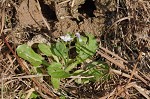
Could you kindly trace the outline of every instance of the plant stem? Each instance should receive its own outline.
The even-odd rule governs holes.
[[[47,61],[43,60],[42,63],[43,65],[48,66],[50,65]]]

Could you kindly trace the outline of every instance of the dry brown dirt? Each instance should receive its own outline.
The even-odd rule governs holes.
[[[41,30],[47,28],[45,23],[47,23],[47,24],[50,29],[47,34],[49,35],[53,35],[54,37],[58,37],[63,34],[68,33],[74,33],[78,32],[83,33],[92,33],[98,36],[100,35],[105,24],[108,24],[104,22],[106,20],[104,11],[97,6],[95,4],[92,0],[87,0],[85,3],[85,0],[81,0],[80,2],[75,1],[73,4],[71,3],[59,0],[55,2],[53,1],[39,1],[39,5],[36,1],[32,0],[29,3],[28,0],[24,0],[24,1],[20,3],[19,7],[17,8],[18,24],[17,28],[25,28],[31,26],[33,27],[31,28],[37,28]],[[113,4],[113,2],[108,5],[110,6],[114,5]],[[40,5],[41,10],[40,12],[38,8]],[[96,14],[99,12],[101,12],[101,14]],[[109,7],[109,9],[113,9],[111,8]]]

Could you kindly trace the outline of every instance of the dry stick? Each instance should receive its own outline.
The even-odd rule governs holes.
[[[129,17],[124,17],[118,20],[111,25],[108,29],[106,33],[116,24],[119,22],[123,21],[124,20],[133,18],[133,16],[127,16]]]
[[[129,88],[132,87],[134,88],[142,94],[146,99],[150,99],[150,97],[148,95],[150,92],[150,91],[149,91],[145,89],[140,86],[137,85],[136,82],[133,82],[129,83],[129,84],[125,86],[121,86],[121,88],[115,96],[114,99],[117,99],[117,96],[123,92],[124,90]]]
[[[3,33],[4,25],[5,21],[4,23],[5,17],[5,3],[3,6],[4,1],[1,6],[0,4],[1,7],[2,5],[2,12],[1,25],[0,30],[1,28],[0,33],[1,35]],[[3,94],[3,74],[2,76],[2,81],[1,94],[2,95],[1,98],[4,99]]]
[[[2,10],[2,16],[1,21],[1,25],[0,30],[1,28],[0,33],[1,34],[2,34],[4,27],[4,25],[5,21],[4,23],[5,19],[5,5],[4,8]]]
[[[117,55],[113,53],[107,49],[103,47],[100,46],[99,48],[110,54],[114,56],[125,63],[129,63],[128,62]]]
[[[25,98],[25,99],[29,99],[31,95],[35,90],[36,89],[32,88],[27,91],[28,93],[26,97]]]
[[[29,76],[30,74],[30,73],[26,67],[22,62],[20,58],[18,57],[9,44],[5,38],[3,34],[2,34],[4,41],[9,49],[13,54],[22,68],[24,69],[22,70],[26,70],[25,71]],[[45,86],[38,82],[39,81],[35,78],[31,78],[32,80],[38,87],[40,89],[47,94],[54,98],[57,98],[57,96],[56,96]]]
[[[114,98],[115,99],[117,99],[118,94],[119,95],[125,90],[131,87],[136,83],[134,82],[130,82],[132,83],[127,84],[129,85],[121,86],[121,88],[116,94]]]
[[[110,69],[110,72],[112,72],[119,75],[123,76],[127,78],[130,78],[130,75],[127,74],[120,71],[114,69]],[[133,78],[132,77],[132,79],[133,79]]]
[[[6,0],[1,0],[1,4],[2,6],[5,2],[6,4]],[[9,0],[7,0],[7,1],[8,1]]]
[[[72,6],[73,8],[75,1],[76,0],[72,0],[71,8]]]
[[[3,73],[1,74],[2,78],[1,87],[2,85],[1,90],[1,99],[4,99],[3,92],[4,88],[3,77]]]
[[[142,55],[142,52],[140,52],[136,63],[135,64],[133,68],[133,70],[131,74],[130,78],[127,83],[128,85],[131,80],[136,71],[136,68],[138,64],[138,62],[140,59]]]
[[[143,95],[146,99],[150,99],[150,97],[148,95],[150,92],[149,90],[145,89],[140,86],[139,86],[136,84],[134,84],[133,87]]]
[[[60,5],[66,3],[70,1],[71,0],[66,0],[64,1],[63,1],[59,3]]]
[[[3,80],[16,79],[31,78],[36,78],[41,77],[48,76],[50,75],[28,75],[24,76],[20,76],[14,77],[16,76],[11,76],[4,78],[3,77]],[[0,83],[2,80],[2,79],[0,79]]]
[[[124,20],[128,20],[126,19],[131,20],[129,19],[133,18],[133,16],[127,16],[129,17],[124,17],[118,20],[111,25],[106,31],[105,37],[105,39],[108,32],[109,32],[111,28],[117,24],[119,22],[123,21]]]
[[[135,75],[137,64],[138,66],[138,61],[140,60],[142,53],[141,55],[141,51],[138,57],[137,62],[135,64],[131,73],[131,75],[128,81],[124,87],[123,86],[122,90],[119,90],[119,93],[118,91],[115,97],[115,99],[116,99],[118,95],[119,95],[125,90],[126,86],[128,86],[130,82],[133,77],[134,73]]]
[[[10,63],[5,71],[6,75],[8,71],[10,71],[11,66],[13,66],[13,64],[16,59],[14,57],[14,60],[12,60],[10,55],[7,53],[6,57],[7,57],[10,62]]]
[[[149,81],[147,81],[136,73],[134,73],[134,76],[139,79],[147,85],[150,86],[150,84],[147,82]]]
[[[144,4],[144,1],[143,0],[139,0],[138,4],[139,2],[143,7],[148,16],[148,18],[150,18],[150,14],[149,14],[148,10]]]
[[[115,60],[109,56],[104,54],[105,53],[103,53],[99,51],[96,52],[101,55],[101,56],[105,58],[119,67],[124,70],[129,71],[129,69],[125,66],[123,64],[119,63]],[[148,83],[148,81],[147,81],[136,73],[134,73],[134,76],[139,79],[147,85],[150,86]],[[130,70],[130,72],[131,72],[131,71]]]
[[[114,94],[116,90],[116,87],[112,92],[102,97],[98,98],[99,99],[110,99],[111,96],[114,95]]]
[[[145,74],[138,70],[138,72],[148,80],[150,81],[150,78],[145,75]]]
[[[115,93],[117,89],[116,87],[111,93],[107,94],[107,95],[100,98],[98,99],[116,99],[118,98],[113,98],[113,95],[117,96],[115,94]],[[127,89],[131,87],[136,83],[134,82],[130,83],[129,84],[129,85],[125,87]],[[122,85],[122,89],[119,90],[120,93],[124,91],[124,87]]]
[[[140,76],[138,74],[133,71],[132,72],[130,77],[130,80],[132,79],[133,75],[137,78],[144,82],[145,84],[148,84],[147,81]],[[115,64],[116,62],[114,63],[114,61],[117,61],[112,59],[110,60],[110,57],[100,52],[100,51],[98,51],[99,54],[104,57],[110,61],[113,62],[113,63]],[[122,90],[119,91],[115,97],[117,97],[120,93],[124,91],[124,88],[122,88]],[[117,72],[115,70],[112,70],[114,72],[118,74],[120,74],[120,72],[117,71]],[[122,75],[129,78],[129,75]],[[143,55],[140,53],[140,55],[139,56],[138,59],[141,57],[140,55]],[[136,66],[133,67],[136,69]],[[129,83],[127,84],[128,87]],[[105,48],[103,48],[103,51]],[[124,68],[125,66],[123,66]],[[109,52],[111,54],[111,53]],[[118,56],[118,57],[120,57]],[[148,86],[150,86],[148,85]],[[144,95],[145,96],[145,94]],[[106,51],[106,50],[105,50]],[[108,51],[107,52],[108,52]],[[119,58],[120,59],[120,58]],[[117,65],[117,64],[116,64]],[[123,65],[123,64],[122,64]],[[122,67],[122,66],[121,66]],[[134,69],[133,70],[134,70]],[[129,81],[130,82],[130,81]],[[143,94],[142,95],[143,95]]]
[[[97,53],[101,55],[103,57],[107,59],[118,66],[122,69],[124,70],[128,70],[128,68],[122,64],[118,62],[112,58],[110,56],[106,55],[100,51],[97,51]]]

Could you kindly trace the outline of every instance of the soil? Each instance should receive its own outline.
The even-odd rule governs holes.
[[[113,52],[129,62],[130,63],[126,65],[133,69],[133,65],[137,61],[139,53],[142,52],[142,58],[138,65],[138,70],[150,77],[149,73],[150,69],[149,65],[150,63],[149,59],[150,57],[150,22],[150,2],[145,0],[140,0],[136,2],[136,0],[132,1],[124,0],[7,0],[1,0],[5,3],[0,2],[0,20],[4,19],[3,18],[3,11],[5,12],[4,25],[2,20],[0,23],[0,27],[1,33],[3,32],[4,36],[6,36],[9,43],[12,46],[13,50],[20,44],[26,43],[31,46],[36,43],[50,43],[56,41],[59,37],[68,33],[72,33],[73,34],[79,32],[82,36],[86,33],[92,33],[97,39],[99,46],[102,46]],[[92,83],[85,85],[78,86],[72,85],[72,87],[61,89],[70,95],[69,97],[78,98],[91,98],[95,99],[104,96],[110,92],[119,85],[119,86],[124,85],[127,79],[117,76],[110,81],[102,83]],[[18,65],[14,56],[7,47],[3,41],[3,37],[1,34],[0,39],[0,58],[2,62],[0,64],[0,72],[5,71],[6,75],[12,77],[9,75],[17,75],[24,72]],[[30,87],[26,88],[26,83],[32,86],[32,82],[28,79],[24,81],[22,79],[18,82],[15,80],[8,88],[10,92],[8,92],[10,97],[5,96],[8,98],[14,98],[17,93],[12,94],[11,86],[15,90],[19,90],[19,83],[23,91],[24,89],[27,93]],[[116,66],[101,56],[96,54],[96,59],[102,60],[109,64],[112,68],[116,68]],[[136,95],[130,98],[144,97],[139,93],[131,88],[132,92],[131,93]],[[138,80],[137,80],[140,85],[149,91],[149,87]],[[12,69],[9,70],[8,71],[7,67]],[[41,95],[42,99],[45,95]],[[58,93],[53,92],[58,95],[60,94]]]
[[[83,33],[93,33],[98,36],[99,35],[100,35],[103,28],[105,24],[106,19],[104,15],[103,11],[101,11],[102,13],[98,15],[96,12],[100,12],[99,7],[92,0],[82,0],[78,2],[76,0],[73,5],[67,2],[58,0],[57,2],[51,1],[39,1],[40,5],[35,1],[33,0],[29,2],[27,1],[29,0],[24,0],[24,1],[20,3],[19,7],[17,9],[18,23],[17,29],[19,25],[19,27],[20,29],[29,27],[30,26],[33,28],[37,28],[40,30],[45,30],[46,26],[44,23],[44,20],[46,20],[50,29],[47,34],[50,35],[54,36],[54,38],[58,38],[59,36],[64,34],[67,33],[74,33],[78,32]],[[41,11],[39,11],[38,6],[42,7],[41,8]],[[108,4],[111,5],[112,5],[112,3]],[[90,9],[89,7],[90,4]]]

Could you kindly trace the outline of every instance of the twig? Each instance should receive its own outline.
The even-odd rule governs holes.
[[[136,82],[132,82],[127,85],[125,85],[121,86],[121,90],[120,88],[119,90],[116,94],[114,98],[115,99],[117,99],[118,94],[119,95],[125,90],[132,87],[135,83]]]
[[[127,74],[120,71],[114,69],[110,69],[110,72],[112,72],[119,75],[123,76],[127,78],[130,78],[130,75]]]
[[[60,1],[59,5],[69,2],[71,0],[66,0],[61,2]]]
[[[116,99],[119,94],[120,94],[125,90],[129,88],[133,87],[143,95],[146,99],[150,99],[150,97],[147,95],[150,94],[150,91],[146,89],[142,88],[142,87],[137,85],[136,82],[133,82],[129,83],[129,84],[125,86],[121,86],[121,88],[116,94],[115,98],[113,99]]]
[[[1,87],[2,85],[1,90],[1,99],[4,99],[3,95],[3,91],[4,87],[2,86],[4,86],[3,81],[3,73],[1,73],[2,79]]]
[[[127,16],[129,17],[124,17],[118,20],[111,25],[108,29],[106,33],[108,33],[109,30],[115,25],[119,22],[124,21],[122,20],[127,20],[128,18],[128,20],[134,17],[132,16]]]
[[[112,92],[98,99],[111,99],[108,97],[110,97],[115,94],[116,88],[112,91]]]
[[[138,72],[148,80],[150,81],[150,78],[145,75],[145,74],[138,70]]]
[[[125,63],[129,63],[128,62],[117,55],[113,53],[107,49],[103,47],[100,46],[99,48],[112,55]]]
[[[75,1],[76,0],[72,0],[71,8],[72,6],[73,8]]]
[[[146,99],[150,99],[150,97],[147,95],[150,94],[150,91],[145,89],[140,86],[136,85],[138,84],[133,84],[133,87],[141,93]]]
[[[41,77],[48,76],[50,75],[26,75],[24,76],[12,77],[12,76],[5,78],[3,78],[3,80],[13,79],[17,79],[28,78],[36,78]],[[0,79],[0,83],[2,80],[2,79]]]
[[[128,69],[128,67],[120,63],[106,54],[105,54],[101,51],[97,51],[97,53],[101,55],[101,56],[105,58],[119,67],[123,70],[127,71],[128,72],[132,73],[132,71]],[[138,75],[138,72],[134,72],[133,75],[137,78],[143,82],[147,85],[150,86],[150,83],[149,85],[148,81],[145,80],[145,79]],[[118,55],[118,57],[119,57],[119,56]]]
[[[0,30],[1,28],[0,33],[1,35],[2,33],[4,28],[5,18],[5,5],[3,5],[2,8],[2,12],[1,25]]]
[[[29,98],[31,95],[35,90],[36,89],[32,88],[26,92],[28,92],[28,93],[26,97],[25,98],[25,99],[29,99]]]
[[[136,71],[136,68],[138,64],[138,62],[141,58],[142,54],[142,52],[140,52],[136,63],[135,64],[131,73],[130,79],[129,79],[127,83],[128,85],[131,80],[133,76]]]
[[[134,76],[139,79],[147,85],[150,86],[150,85],[147,80],[146,80],[140,76],[139,76],[137,72],[133,74],[135,75]],[[132,72],[131,70],[130,72]]]
[[[97,51],[97,53],[101,55],[103,57],[104,57],[113,63],[121,68],[121,69],[129,71],[128,70],[128,68],[124,65],[118,62],[109,56],[105,54],[100,51]]]

